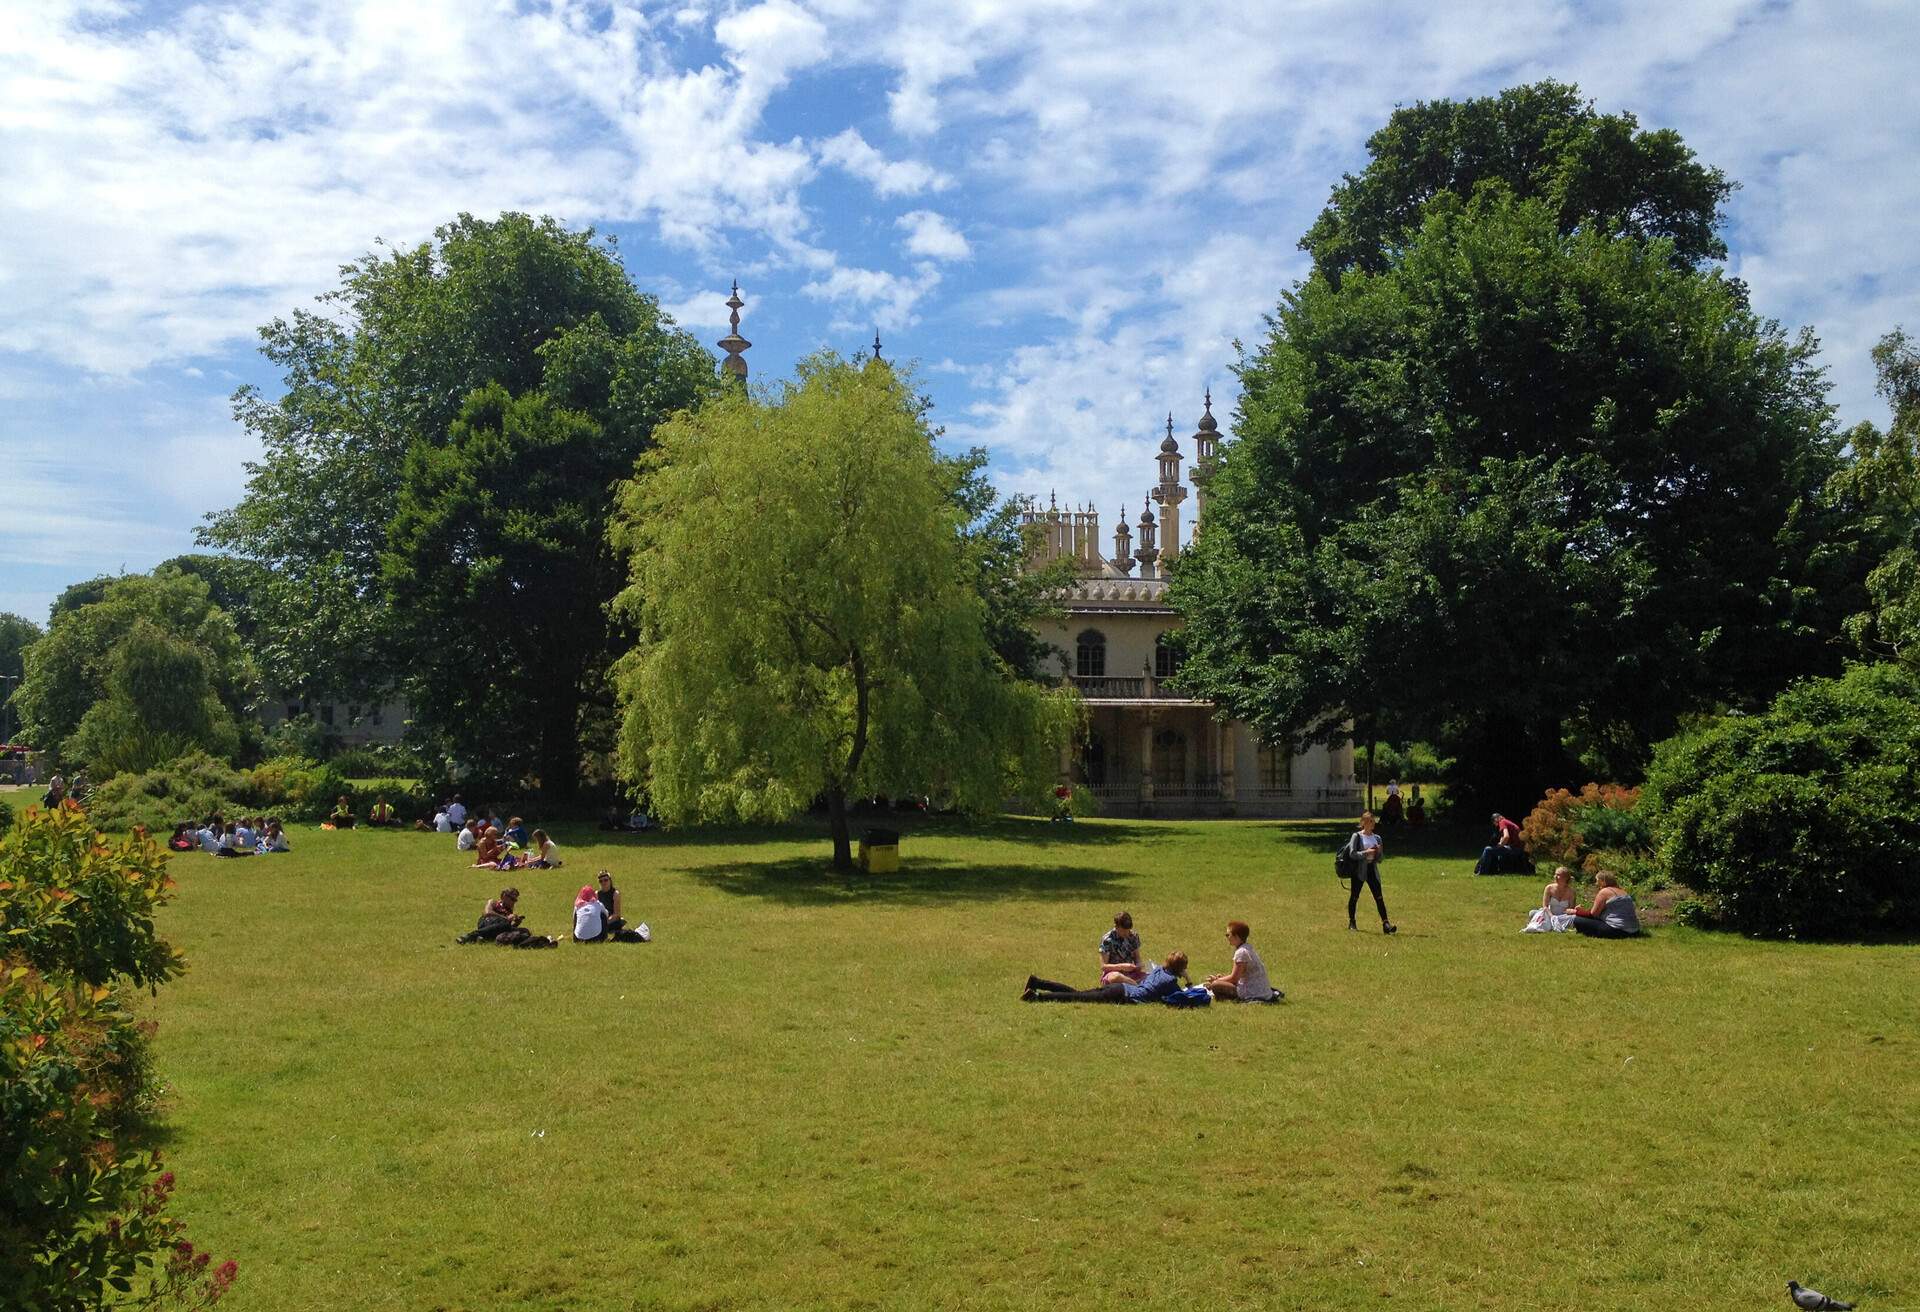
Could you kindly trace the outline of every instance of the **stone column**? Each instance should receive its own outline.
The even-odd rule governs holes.
[[[1221,767],[1218,775],[1220,794],[1231,814],[1237,810],[1237,757],[1238,735],[1235,722],[1229,721],[1219,725]]]
[[[1156,713],[1149,708],[1143,716],[1141,732],[1140,777],[1140,807],[1142,815],[1152,815],[1154,807],[1154,739]]]

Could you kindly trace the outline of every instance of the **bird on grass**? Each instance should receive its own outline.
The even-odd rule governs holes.
[[[1850,1312],[1854,1305],[1828,1296],[1816,1290],[1802,1287],[1795,1281],[1790,1280],[1787,1285],[1790,1298],[1796,1306],[1809,1312]]]

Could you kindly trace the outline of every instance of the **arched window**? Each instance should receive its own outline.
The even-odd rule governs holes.
[[[1080,633],[1076,641],[1075,674],[1081,678],[1104,677],[1105,669],[1106,640],[1103,634],[1093,628]]]
[[[1155,676],[1160,679],[1171,679],[1177,674],[1182,661],[1182,655],[1170,643],[1170,634],[1162,633],[1156,639],[1154,660]]]

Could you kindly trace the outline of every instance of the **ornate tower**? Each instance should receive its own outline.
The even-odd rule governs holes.
[[[1141,546],[1133,553],[1141,566],[1141,578],[1146,579],[1156,578],[1156,562],[1161,554],[1156,545],[1156,529],[1155,520],[1150,508],[1143,501],[1143,510],[1139,520]]]
[[[1191,479],[1194,489],[1196,508],[1193,532],[1197,538],[1201,530],[1210,484],[1218,468],[1217,447],[1219,435],[1217,422],[1211,413],[1210,386],[1205,393],[1203,414],[1193,436],[1196,446],[1195,464],[1191,471]]]
[[[1170,561],[1178,555],[1180,547],[1180,505],[1188,494],[1180,479],[1181,456],[1178,443],[1173,435],[1173,418],[1170,411],[1167,419],[1166,436],[1161,444],[1158,459],[1159,483],[1150,493],[1153,501],[1162,507],[1161,523],[1164,529],[1164,546],[1161,554]]]
[[[1115,554],[1110,563],[1123,575],[1130,575],[1136,563],[1131,550],[1131,531],[1126,520],[1123,507],[1117,516],[1114,531],[1114,546]]]
[[[739,297],[739,287],[736,279],[732,286],[732,292],[726,303],[730,309],[730,333],[715,343],[727,353],[720,366],[722,371],[744,385],[748,376],[748,366],[741,353],[751,346],[751,342],[743,338],[739,333],[740,311],[745,302]]]

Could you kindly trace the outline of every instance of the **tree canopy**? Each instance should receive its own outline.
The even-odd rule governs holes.
[[[18,681],[24,674],[23,654],[26,648],[43,636],[40,627],[24,617],[8,612],[0,612],[0,741],[4,741],[18,723],[9,705]]]
[[[565,407],[589,414],[615,442],[627,446],[713,378],[711,359],[635,288],[607,238],[513,212],[489,221],[463,214],[417,247],[379,249],[342,268],[341,286],[321,296],[318,308],[275,320],[261,329],[263,354],[283,372],[283,391],[272,399],[249,385],[234,395],[235,415],[264,446],[239,505],[211,517],[200,538],[272,569],[254,593],[269,640],[261,650],[267,677],[281,690],[301,697],[369,696],[388,687],[407,658],[385,590],[382,560],[401,503],[402,475],[412,446],[445,446],[470,395],[496,384],[515,397],[542,390]]]
[[[1012,792],[1036,792],[1050,782],[1075,710],[1066,696],[1021,678],[995,651],[980,586],[982,540],[970,535],[958,492],[967,467],[939,456],[908,384],[883,362],[855,367],[827,354],[802,363],[795,379],[765,401],[739,390],[662,426],[641,475],[623,490],[618,532],[632,562],[631,585],[621,598],[642,636],[618,670],[624,713],[621,766],[667,819],[779,819],[827,799],[838,867],[852,861],[845,809],[850,796],[923,794],[973,811],[995,808]]]
[[[1813,341],[1755,316],[1726,278],[1675,259],[1672,245],[1567,222],[1559,205],[1483,181],[1470,199],[1439,196],[1380,273],[1356,265],[1338,284],[1317,272],[1285,295],[1267,338],[1243,357],[1241,416],[1213,486],[1207,531],[1176,565],[1172,598],[1188,617],[1183,681],[1277,739],[1338,735],[1349,716],[1458,750],[1469,794],[1516,808],[1568,774],[1563,743],[1580,739],[1614,777],[1631,776],[1680,716],[1696,709],[1761,702],[1795,673],[1838,669],[1833,636],[1858,577],[1857,543],[1821,494],[1839,455]]]
[[[1920,665],[1920,350],[1903,330],[1894,330],[1879,342],[1872,353],[1878,372],[1878,390],[1893,409],[1892,423],[1884,434],[1871,424],[1861,424],[1846,435],[1851,458],[1836,477],[1834,487],[1838,499],[1862,512],[1878,556],[1867,581],[1868,607],[1848,620],[1848,633],[1874,658],[1892,657],[1909,665]]]
[[[15,700],[27,739],[65,759],[93,765],[92,753],[105,753],[97,764],[104,770],[144,767],[146,755],[183,740],[231,755],[242,745],[242,728],[252,724],[258,683],[256,669],[230,618],[213,603],[205,580],[164,566],[151,575],[128,576],[106,582],[99,600],[56,612],[46,636],[25,651],[25,676]]]
[[[1335,283],[1351,268],[1379,274],[1390,266],[1399,247],[1420,229],[1426,206],[1440,196],[1469,197],[1482,184],[1497,183],[1518,198],[1539,200],[1563,235],[1590,228],[1643,241],[1664,237],[1671,260],[1691,268],[1725,258],[1726,248],[1719,234],[1723,206],[1735,187],[1718,169],[1700,164],[1676,132],[1641,129],[1631,113],[1601,114],[1571,85],[1549,81],[1508,89],[1495,97],[1424,102],[1397,109],[1367,143],[1371,163],[1358,175],[1346,175],[1299,246],[1313,256],[1315,272]]]

